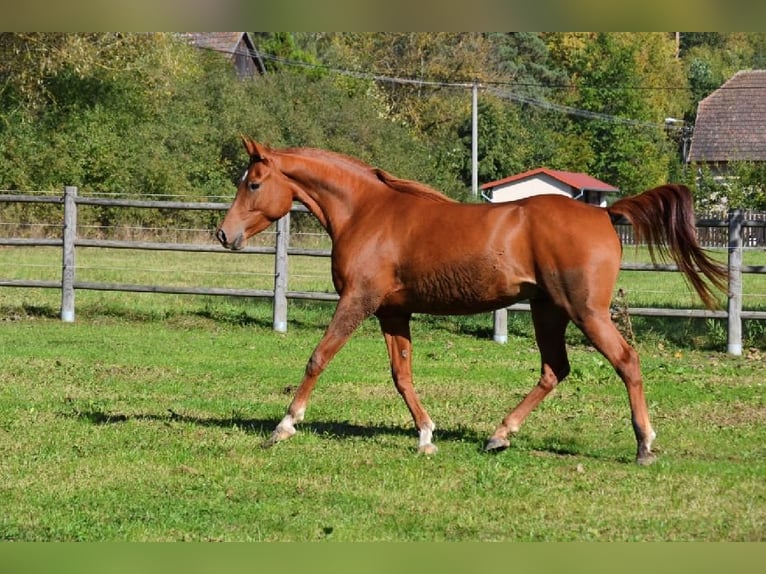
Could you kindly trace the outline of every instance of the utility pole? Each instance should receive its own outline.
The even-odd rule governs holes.
[[[673,127],[679,130],[681,141],[681,160],[684,177],[686,175],[689,150],[689,143],[691,139],[692,131],[692,126],[683,120],[670,117],[666,117],[665,120],[665,125],[668,130]]]

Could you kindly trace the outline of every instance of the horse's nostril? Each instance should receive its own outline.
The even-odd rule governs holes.
[[[227,243],[226,239],[226,235],[223,230],[220,227],[216,232],[216,237],[219,241],[224,247]]]

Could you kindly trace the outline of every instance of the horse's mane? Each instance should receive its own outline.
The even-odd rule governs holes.
[[[441,202],[456,202],[452,199],[435,189],[423,183],[396,177],[382,169],[373,167],[354,157],[327,150],[312,148],[291,148],[282,151],[311,157],[328,158],[345,162],[359,169],[395,191],[412,195],[432,201]]]
[[[456,201],[427,185],[415,181],[398,178],[379,168],[372,168],[375,175],[379,180],[391,188],[399,192],[410,194],[425,199],[438,202],[454,202]]]

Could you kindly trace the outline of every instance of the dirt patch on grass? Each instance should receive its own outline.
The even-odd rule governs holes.
[[[745,426],[753,424],[762,424],[766,417],[766,405],[754,405],[745,403],[741,401],[736,401],[727,409],[722,408],[710,411],[709,416],[710,423],[714,425],[724,427]]]

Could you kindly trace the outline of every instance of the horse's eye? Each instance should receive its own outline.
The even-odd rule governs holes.
[[[260,183],[254,182],[250,182],[249,181],[248,186],[249,191],[254,192],[258,190],[260,186]]]

